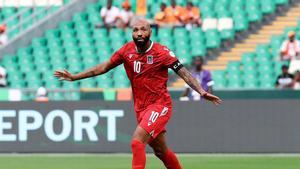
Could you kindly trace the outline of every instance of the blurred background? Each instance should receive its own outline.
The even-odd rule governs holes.
[[[170,69],[168,87],[174,102],[174,117],[169,126],[169,141],[175,151],[183,153],[300,153],[300,110],[299,106],[300,90],[300,0],[122,0],[0,0],[0,152],[7,153],[15,152],[58,153],[130,153],[130,138],[135,125],[130,84],[122,65],[101,76],[74,82],[61,82],[53,76],[53,71],[67,69],[74,74],[105,61],[124,44],[132,40],[130,25],[137,18],[146,18],[152,25],[152,41],[161,43],[171,49],[182,63],[189,69],[205,90],[219,96],[225,101],[222,106],[214,107],[207,103]],[[300,164],[295,162],[290,168],[299,168]]]

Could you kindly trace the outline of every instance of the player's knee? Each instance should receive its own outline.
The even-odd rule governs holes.
[[[142,142],[138,140],[134,139],[131,141],[131,146],[132,150],[136,150],[141,149],[145,147],[145,144]]]
[[[162,148],[160,147],[156,147],[154,148],[153,148],[155,156],[159,157],[157,158],[162,158],[164,153]]]

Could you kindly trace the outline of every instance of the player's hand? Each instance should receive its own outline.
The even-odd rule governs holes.
[[[59,80],[74,81],[75,80],[73,75],[65,69],[64,70],[64,71],[59,70],[55,71],[54,76],[58,78],[59,78]]]
[[[218,97],[214,95],[209,93],[205,93],[203,96],[205,99],[210,101],[214,104],[216,105],[220,105],[222,102],[222,100]]]

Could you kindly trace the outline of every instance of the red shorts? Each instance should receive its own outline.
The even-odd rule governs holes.
[[[147,108],[147,109],[142,112],[141,112],[140,116],[138,120],[139,126],[146,130],[151,136],[151,138],[149,142],[150,143],[161,133],[166,131],[166,125],[170,118],[172,113],[172,109],[171,108],[160,105],[152,105]]]

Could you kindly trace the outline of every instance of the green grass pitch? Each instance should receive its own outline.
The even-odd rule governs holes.
[[[113,154],[109,155],[101,154],[100,155],[94,154],[84,154],[74,155],[70,154],[62,155],[34,155],[2,155],[0,157],[0,169],[130,169],[131,159],[131,155],[123,155]],[[279,155],[179,155],[179,157],[184,169],[300,169],[300,156],[292,155],[283,156]],[[147,155],[147,169],[164,169],[163,165],[153,155]]]

